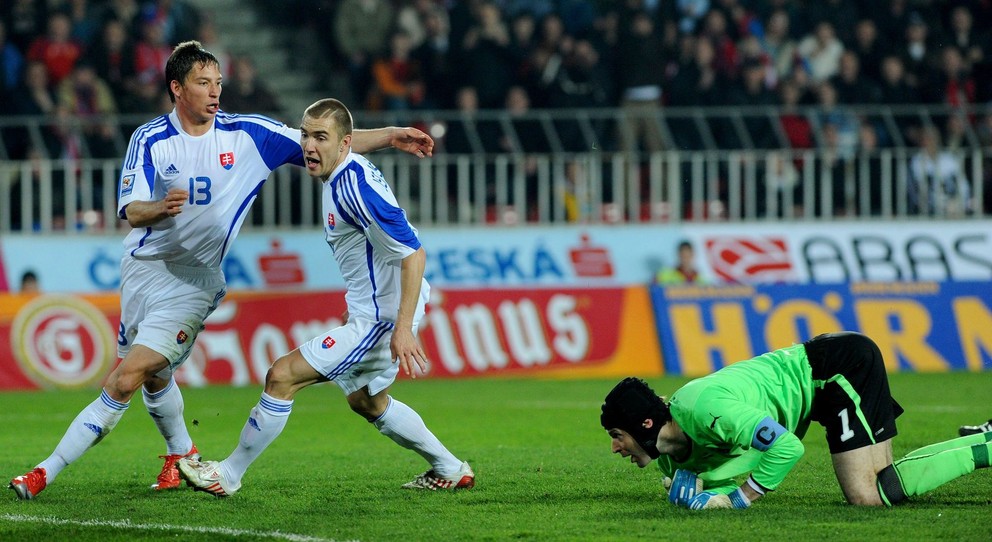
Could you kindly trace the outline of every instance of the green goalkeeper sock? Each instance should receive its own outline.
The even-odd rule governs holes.
[[[978,433],[945,441],[922,447],[907,454],[904,458],[908,458],[923,455],[927,455],[937,453],[941,451],[954,449],[977,444],[981,444],[992,441],[992,432],[987,432],[983,433]]]
[[[926,447],[931,450],[945,448],[932,453],[922,453],[918,450],[895,462],[878,473],[878,489],[884,503],[890,506],[898,503],[909,497],[926,493],[952,480],[981,468],[990,467],[990,449],[992,445],[986,437],[979,442],[965,443],[959,447],[947,449],[944,445],[953,442],[962,441],[978,435],[973,435]]]

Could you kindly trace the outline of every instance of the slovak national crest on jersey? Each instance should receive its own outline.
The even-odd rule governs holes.
[[[219,157],[220,163],[225,170],[230,170],[234,166],[235,160],[234,154],[235,153],[231,152],[220,153]]]

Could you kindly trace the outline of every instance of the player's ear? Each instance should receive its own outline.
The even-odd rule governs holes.
[[[642,423],[642,427],[646,429],[651,429],[654,425],[654,421],[650,418],[646,418]]]

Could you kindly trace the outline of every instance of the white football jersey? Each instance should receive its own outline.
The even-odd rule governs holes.
[[[394,322],[399,309],[400,295],[401,260],[422,247],[416,230],[410,223],[380,171],[362,155],[351,152],[323,184],[322,206],[325,217],[325,238],[333,252],[347,286],[346,301],[350,316],[358,316],[372,320]],[[418,314],[421,314],[429,294],[429,286],[426,280],[422,280]]]
[[[250,207],[270,173],[283,164],[303,165],[299,131],[265,116],[218,113],[212,126],[206,134],[196,137],[184,133],[175,110],[139,127],[132,136],[124,159],[119,187],[118,215],[125,219],[125,208],[130,202],[162,200],[171,188],[188,189],[189,197],[180,214],[147,227],[133,229],[124,240],[125,251],[140,260],[162,260],[181,265],[218,268],[225,254],[236,237]]]

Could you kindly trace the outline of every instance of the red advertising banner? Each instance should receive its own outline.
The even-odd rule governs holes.
[[[657,376],[661,374],[661,357],[647,290],[643,287],[622,288],[558,289],[445,290],[432,300],[420,338],[433,364],[434,376],[450,377],[486,375],[561,377],[610,377],[630,375]]]
[[[433,291],[434,300],[420,329],[420,337],[432,365],[429,377],[442,378],[501,376],[572,378],[576,377],[657,376],[663,367],[647,289],[639,287],[555,290],[531,289]],[[0,294],[0,389],[98,387],[116,360],[116,331],[119,325],[119,295],[111,294],[29,296]],[[279,355],[341,323],[345,305],[342,292],[295,292],[234,292],[227,297],[198,336],[192,355],[176,374],[177,380],[191,386],[218,384],[247,385],[262,382],[269,366]]]

